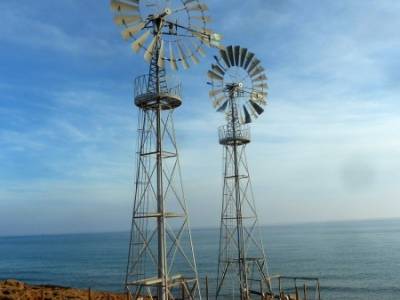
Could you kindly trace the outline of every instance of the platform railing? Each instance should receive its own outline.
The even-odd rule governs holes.
[[[278,299],[303,300],[321,300],[320,285],[319,278],[314,277],[286,276],[276,275],[270,277],[271,285],[274,295],[279,295]]]
[[[135,98],[144,95],[154,93],[154,91],[149,90],[148,84],[149,80],[149,75],[148,76],[147,74],[136,77],[134,81],[134,94]],[[166,94],[174,97],[181,98],[182,96],[182,88],[181,83],[178,84],[170,88],[161,88],[160,94]]]
[[[242,125],[233,132],[232,126],[225,125],[220,127],[219,127],[218,131],[219,139],[220,143],[224,143],[225,141],[229,140],[233,141],[234,139],[239,140],[245,140],[250,141],[251,137],[250,132],[250,127],[247,125]]]
[[[251,299],[270,300],[321,300],[320,285],[319,278],[312,277],[286,276],[276,275],[268,277],[271,288],[271,292],[269,292],[264,289],[263,293],[256,291],[251,291]],[[202,298],[205,300],[215,299],[215,286],[216,278],[206,276],[206,277],[199,278]],[[260,286],[260,291],[262,290],[262,286],[260,280],[251,280],[257,282]]]

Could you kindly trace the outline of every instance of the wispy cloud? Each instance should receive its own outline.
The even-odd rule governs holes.
[[[240,44],[254,51],[267,69],[270,88],[269,103],[263,116],[252,125],[252,141],[247,150],[258,208],[263,223],[373,217],[396,216],[397,182],[400,168],[398,132],[400,128],[398,96],[400,38],[396,31],[400,24],[399,2],[353,1],[342,2],[235,0],[228,2],[213,0],[209,4],[214,21],[212,28],[224,35],[226,43]],[[48,211],[35,231],[46,231],[46,225],[57,226],[63,231],[104,228],[97,216],[106,216],[106,211],[112,211],[107,222],[125,230],[129,224],[122,221],[129,218],[132,196],[136,138],[136,110],[132,102],[132,78],[147,71],[147,66],[140,57],[130,53],[129,45],[119,39],[119,30],[113,26],[107,1],[46,1],[39,3],[23,0],[23,4],[0,4],[0,17],[5,26],[0,27],[0,40],[7,48],[1,49],[0,66],[2,82],[0,86],[0,228],[11,228],[7,225],[20,220],[22,225],[15,231],[26,232],[31,228],[17,208],[22,206],[33,209],[37,205]],[[187,72],[179,72],[184,84],[184,104],[176,111],[175,122],[180,148],[183,178],[194,225],[217,224],[222,188],[222,149],[217,140],[217,127],[223,123],[223,115],[215,113],[209,102],[205,75],[210,59],[204,59],[203,63]],[[75,214],[91,222],[71,225],[68,220]],[[59,18],[55,13],[62,11],[68,18]],[[59,223],[51,214],[61,216]]]
[[[60,24],[55,23],[54,16],[46,17],[47,12],[39,13],[38,8],[27,4],[24,8],[19,5],[0,4],[0,17],[2,21],[7,26],[1,26],[0,31],[0,39],[3,43],[7,42],[22,47],[27,47],[39,50],[47,50],[60,52],[65,54],[83,57],[89,56],[110,57],[117,55],[127,55],[127,52],[122,45],[119,46],[112,43],[103,36],[96,35],[92,33],[80,31],[78,26],[72,33]],[[48,7],[49,10],[53,9],[56,11],[63,8],[70,9],[71,14],[73,6],[62,3],[55,5],[50,0],[41,4]],[[85,26],[84,20],[89,23],[98,21],[94,15],[88,14],[80,20],[81,26]],[[100,27],[106,27],[106,23],[97,25]],[[81,6],[75,4],[75,8]],[[109,21],[111,22],[111,16]]]

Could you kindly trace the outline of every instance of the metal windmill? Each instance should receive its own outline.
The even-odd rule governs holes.
[[[204,46],[219,47],[220,36],[205,27],[211,18],[207,15],[208,7],[196,0],[111,0],[111,7],[116,13],[115,22],[123,28],[122,34],[123,38],[132,41],[132,49],[136,52],[144,49],[144,58],[150,64],[149,73],[135,79],[135,104],[139,109],[138,134],[138,151],[134,201],[128,263],[126,275],[126,286],[135,300],[140,296],[165,300],[170,299],[192,299],[201,297],[198,282],[198,277],[189,224],[188,212],[182,187],[179,160],[173,120],[173,110],[181,105],[181,84],[171,85],[166,75],[165,62],[169,63],[171,69],[177,70],[180,63],[186,70],[189,66],[189,62],[199,63],[198,55],[205,55]]]
[[[266,103],[267,87],[265,71],[260,62],[253,53],[239,46],[229,46],[224,50],[220,50],[220,57],[215,56],[215,61],[208,73],[212,88],[209,94],[217,111],[226,113],[227,124],[219,128],[219,143],[223,145],[224,161],[224,174],[223,195],[220,228],[220,237],[218,271],[216,298],[249,299],[258,294],[257,298],[271,293],[270,281],[268,276],[266,259],[259,231],[257,214],[250,179],[245,150],[247,145],[250,141],[250,130],[248,123],[263,113]]]

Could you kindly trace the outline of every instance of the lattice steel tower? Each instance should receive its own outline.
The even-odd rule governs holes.
[[[217,111],[225,112],[227,124],[219,128],[219,143],[223,145],[224,167],[224,177],[222,206],[220,228],[220,237],[217,285],[216,294],[216,299],[248,299],[264,297],[272,292],[267,271],[267,264],[263,246],[258,226],[257,212],[254,201],[245,149],[250,142],[250,129],[247,124],[264,112],[267,85],[264,70],[259,61],[254,54],[239,46],[230,46],[225,50],[220,50],[220,57],[215,57],[216,62],[208,73],[211,87],[210,96]]]
[[[139,109],[137,165],[131,235],[130,239],[128,263],[125,283],[133,298],[144,297],[162,299],[188,299],[201,298],[189,224],[188,213],[182,186],[178,152],[173,119],[174,110],[182,104],[180,84],[171,85],[166,75],[165,61],[169,62],[171,69],[177,70],[179,62],[185,68],[189,68],[189,60],[198,64],[197,54],[204,54],[203,45],[219,47],[220,36],[205,28],[210,18],[204,14],[208,9],[206,5],[196,0],[169,1],[111,0],[111,7],[116,13],[115,22],[124,28],[122,34],[125,39],[132,39],[132,49],[137,52],[144,48],[144,59],[150,63],[149,74],[138,77],[135,81],[135,104]],[[150,35],[152,39],[148,42]]]

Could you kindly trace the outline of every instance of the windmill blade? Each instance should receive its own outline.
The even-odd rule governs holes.
[[[255,90],[251,93],[254,93],[256,99],[264,99],[268,94],[268,93],[264,91],[259,91]]]
[[[132,48],[134,52],[138,52],[144,45],[151,32],[148,30],[140,37],[134,42],[132,44]]]
[[[194,29],[192,31],[193,36],[199,39],[202,43],[208,45],[206,46],[211,47],[211,41],[210,36],[202,31],[198,31]]]
[[[247,68],[254,57],[255,56],[254,53],[248,52],[247,52],[244,65],[243,68],[246,69],[247,69]]]
[[[124,0],[127,2],[133,3],[137,5],[139,5],[139,1],[141,0]]]
[[[196,50],[201,56],[206,57],[206,54],[204,50],[201,46],[201,45],[197,47]]]
[[[222,45],[219,40],[215,40],[211,39],[210,44],[210,46],[221,50],[225,50],[225,46]]]
[[[223,91],[223,89],[214,89],[210,91],[209,92],[209,97],[214,97],[222,93]]]
[[[258,115],[261,115],[264,111],[264,109],[259,105],[252,100],[250,98],[249,102]]]
[[[198,34],[202,36],[207,39],[212,37],[213,34],[217,35],[213,38],[218,39],[219,35],[215,33],[215,32],[210,29],[196,26],[192,25],[190,28],[193,32]]]
[[[126,29],[122,32],[122,37],[126,40],[133,37],[134,35],[144,28],[145,24],[145,22],[142,22],[137,25],[133,27],[130,27]]]
[[[159,37],[160,36],[156,35],[151,42],[146,50],[144,55],[144,59],[149,63],[151,62],[153,55],[153,51],[155,47],[157,44]]]
[[[234,52],[235,66],[239,66],[240,50],[240,46],[235,46],[234,48]]]
[[[225,72],[220,66],[212,64],[211,67],[212,65],[212,70],[217,73],[218,73],[222,76],[226,75],[225,74]]]
[[[205,12],[203,11],[208,11],[208,6],[206,4],[198,3],[194,2],[196,3],[192,3],[187,6],[186,5],[186,10],[189,11],[200,11]]]
[[[203,28],[199,28],[195,26],[191,26],[191,31],[193,35],[199,39],[205,44],[210,47],[216,47],[214,48],[224,49],[220,42],[222,40],[222,36],[208,29]]]
[[[240,53],[240,67],[243,67],[244,61],[245,63],[245,58],[247,54],[247,50],[248,52],[247,48],[241,48]]]
[[[251,117],[245,105],[243,105],[243,109],[245,118],[244,123],[246,124],[251,123]]]
[[[191,2],[198,1],[196,0],[186,0],[184,1],[183,2],[184,6],[185,5]]]
[[[191,18],[202,21],[205,23],[211,23],[212,21],[211,17],[209,16],[191,16]]]
[[[219,58],[215,55],[213,56],[218,66],[225,72],[226,72],[226,66],[223,65]]]
[[[227,98],[223,95],[213,101],[213,107],[215,108],[219,107],[222,101],[226,99]]]
[[[224,62],[228,68],[232,66],[230,65],[228,56],[226,50],[220,50],[220,54]]]
[[[252,105],[249,105],[247,106],[250,112],[251,116],[255,119],[259,118],[258,117],[258,115],[256,111],[253,107]]]
[[[182,65],[185,70],[189,68],[190,67],[188,63],[184,52],[180,44],[178,42],[177,45],[179,57],[179,59],[182,64]]]
[[[194,53],[192,52],[190,56],[190,57],[194,64],[199,64],[200,62],[200,61]]]
[[[257,91],[253,91],[252,93],[251,91],[250,100],[251,100],[255,102],[260,104],[261,105],[265,105],[266,103],[265,99],[267,95],[267,93],[265,92]]]
[[[254,79],[253,78],[253,82],[266,81],[267,79],[266,75],[264,74],[263,74],[258,77]]]
[[[249,73],[249,75],[252,79],[253,78],[261,74],[261,73],[265,71],[265,69],[261,66],[260,65],[256,68],[255,68],[253,72]]]
[[[200,62],[199,60],[195,54],[191,49],[190,47],[185,44],[184,45],[186,50],[188,54],[187,58],[188,57],[190,57],[190,58],[194,64],[199,64]]]
[[[124,2],[117,0],[111,0],[111,9],[115,11],[138,11],[139,9],[140,8],[136,5],[129,3]]]
[[[202,44],[199,44],[193,41],[192,44],[195,50],[194,51],[198,53],[203,57],[207,56],[206,55],[206,54],[203,48],[202,49]]]
[[[261,63],[260,60],[259,60],[256,58],[254,58],[248,69],[248,73],[251,74],[252,71]]]
[[[217,110],[219,112],[224,112],[226,109],[228,105],[229,101],[230,100],[226,100]]]
[[[262,83],[254,85],[254,88],[258,88],[267,89],[268,88],[268,84],[265,82],[266,83]]]
[[[118,25],[123,25],[127,26],[130,24],[137,22],[141,20],[141,17],[138,15],[132,15],[128,16],[117,16],[114,18],[114,22]]]
[[[228,46],[227,48],[228,58],[229,56],[229,61],[231,66],[235,66],[234,56],[233,52],[233,48],[232,46]]]
[[[157,64],[160,68],[164,68],[165,66],[165,62],[164,58],[165,54],[164,42],[163,39],[159,39],[161,40],[160,50],[159,51],[159,55],[158,59]]]
[[[169,55],[170,65],[172,70],[177,71],[178,69],[176,61],[173,50],[172,43],[169,43]]]
[[[209,70],[208,72],[208,76],[211,80],[212,79],[219,81],[223,81],[223,77],[220,75],[211,70]]]

